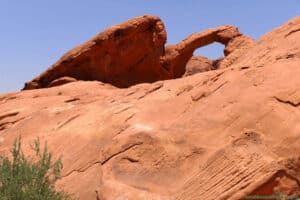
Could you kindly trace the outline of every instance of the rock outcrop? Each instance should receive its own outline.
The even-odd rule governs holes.
[[[185,67],[187,63],[193,55],[194,51],[199,48],[210,44],[214,42],[218,42],[226,46],[235,38],[243,35],[239,32],[237,27],[226,25],[228,26],[223,26],[216,28],[207,29],[206,31],[198,33],[193,34],[182,41],[175,45],[171,45],[166,47],[166,51],[165,56],[164,65],[171,67],[169,67],[174,78],[182,76],[185,72]],[[228,52],[227,56],[228,54],[232,52]]]
[[[249,44],[245,42],[236,42],[237,38],[244,38],[237,28],[232,26],[222,26],[217,28],[209,29],[203,32],[193,34],[178,44],[165,47],[167,37],[163,22],[158,17],[152,16],[143,16],[128,21],[110,28],[104,31],[89,41],[73,49],[67,53],[56,63],[40,75],[31,81],[26,83],[24,89],[35,89],[48,87],[65,83],[60,79],[63,77],[69,77],[79,80],[96,80],[122,88],[131,86],[140,83],[153,82],[161,80],[179,78],[185,73],[187,63],[193,55],[195,49],[205,46],[214,42],[220,42],[226,46],[225,50],[226,56],[238,49],[244,48]],[[230,59],[231,63],[233,59]]]
[[[151,82],[169,77],[168,73],[164,68],[160,67],[160,58],[164,51],[164,45],[166,41],[166,32],[163,24],[158,17],[150,16],[145,16],[132,19],[122,24],[111,27],[93,38],[89,41],[73,49],[64,55],[61,59],[39,76],[34,79],[30,82],[26,83],[24,89],[31,89],[48,87],[51,82],[62,77],[66,76],[74,78],[78,80],[97,80],[110,83],[118,87],[125,87],[142,82]]]
[[[255,42],[254,41],[251,37],[245,35],[241,35],[232,39],[226,46],[224,50],[224,53],[225,57],[217,63],[218,64],[214,67],[219,69],[223,68],[226,68],[238,61],[238,60],[243,54],[247,53],[248,49],[249,49],[254,46]]]
[[[199,73],[208,71],[216,69],[213,67],[215,66],[214,61],[210,60],[206,57],[202,56],[192,56],[186,65],[185,70],[185,72],[183,76],[184,77]]]
[[[56,187],[63,188],[80,199],[89,200],[104,199],[109,200],[124,199],[142,200],[146,199],[159,200],[189,200],[208,199],[231,200],[251,199],[250,195],[273,195],[277,193],[291,197],[300,196],[300,88],[300,42],[300,17],[297,17],[259,39],[253,46],[245,49],[242,41],[247,42],[247,38],[241,38],[235,28],[223,27],[222,31],[214,29],[191,37],[180,45],[167,47],[165,54],[184,62],[178,54],[190,55],[194,48],[209,43],[194,39],[207,34],[210,41],[215,41],[219,34],[224,35],[218,41],[224,43],[227,57],[235,52],[230,46],[241,46],[240,51],[246,50],[229,66],[177,79],[140,84],[127,88],[119,88],[97,81],[75,81],[68,77],[61,78],[61,82],[72,82],[61,86],[38,90],[32,90],[0,95],[0,155],[7,155],[15,137],[21,134],[26,149],[36,137],[48,142],[49,149],[57,156],[62,155],[64,166],[62,178]],[[58,75],[40,82],[36,79],[37,87],[47,87],[53,80],[70,74],[60,75],[57,70]],[[60,69],[68,65],[71,73],[72,66],[63,62],[51,69]],[[73,54],[70,64],[86,54]],[[173,66],[177,66],[170,57],[164,57]],[[142,38],[156,51],[150,40]],[[164,39],[162,35],[158,40],[160,45]],[[157,17],[157,24],[163,27]],[[89,47],[86,52],[94,51]],[[46,77],[48,72],[39,77]],[[133,25],[133,30],[139,30]]]

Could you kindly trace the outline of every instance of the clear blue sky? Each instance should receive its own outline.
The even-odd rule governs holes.
[[[251,36],[256,39],[275,27],[300,14],[300,0],[183,0],[164,0],[160,1],[146,0],[43,0],[0,0],[0,93],[19,90],[23,87],[23,83],[31,79],[47,68],[63,55],[66,51],[87,40],[108,27],[134,17],[149,14],[160,16],[164,22],[168,33],[168,44],[176,43],[192,33],[201,31],[207,28],[227,24],[237,25],[240,31]],[[196,52],[213,59],[222,55],[222,49],[220,45],[211,45]]]

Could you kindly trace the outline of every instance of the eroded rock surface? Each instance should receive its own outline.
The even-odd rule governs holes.
[[[110,83],[118,87],[127,87],[142,82],[152,82],[161,79],[169,78],[168,71],[160,66],[160,58],[163,53],[166,40],[166,34],[164,26],[159,17],[149,16],[143,16],[128,21],[122,24],[113,26],[96,36],[89,41],[73,49],[67,53],[57,62],[43,73],[31,81],[25,84],[25,89],[40,88],[47,87],[54,80],[65,76],[72,77],[79,80],[98,80],[104,82]]]
[[[202,56],[192,56],[186,65],[185,73],[184,73],[183,77],[192,75],[194,74],[208,71],[216,69],[214,67],[214,62],[206,57]]]
[[[237,50],[248,45],[248,43],[235,41],[243,36],[236,27],[227,25],[216,28],[209,29],[203,32],[193,34],[178,44],[165,47],[167,35],[163,22],[158,17],[152,16],[143,16],[128,21],[110,28],[104,31],[89,41],[73,49],[64,55],[61,59],[40,75],[31,81],[26,83],[24,89],[32,89],[43,88],[53,86],[52,82],[56,83],[55,85],[63,84],[62,77],[71,77],[78,80],[96,80],[114,85],[122,88],[131,86],[140,83],[153,82],[161,80],[179,78],[186,72],[186,65],[192,56],[195,49],[205,46],[214,42],[220,42],[226,46],[226,56]],[[232,64],[234,59],[230,59]]]
[[[38,136],[42,140],[47,140],[50,150],[54,152],[54,156],[63,155],[63,176],[57,187],[62,187],[80,199],[88,200],[105,199],[110,200],[123,199],[142,200],[146,199],[159,200],[194,200],[203,199],[236,200],[243,199],[248,195],[272,195],[279,192],[284,195],[300,196],[300,128],[299,124],[300,118],[300,53],[300,16],[267,34],[260,39],[232,64],[226,68],[197,74],[179,79],[140,84],[123,89],[96,81],[79,81],[52,88],[33,90],[0,95],[0,155],[7,155],[14,139],[21,133],[26,152],[33,140]]]

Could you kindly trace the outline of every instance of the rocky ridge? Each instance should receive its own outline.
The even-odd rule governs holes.
[[[41,75],[26,84],[25,89],[36,89],[0,95],[0,155],[6,155],[14,139],[21,133],[25,145],[37,137],[47,141],[55,156],[63,155],[64,170],[62,178],[57,186],[71,193],[80,199],[151,199],[156,200],[243,199],[248,195],[272,195],[276,193],[293,196],[300,196],[300,109],[300,80],[296,74],[300,74],[300,17],[295,18],[268,33],[255,42],[250,38],[239,33],[235,27],[225,26],[194,34],[177,44],[165,47],[166,34],[159,17],[145,16],[108,29],[90,41],[72,50]],[[182,77],[195,49],[216,41],[225,44],[225,57],[217,62],[215,70],[204,70],[191,76]],[[135,39],[127,43],[129,36],[136,35]],[[99,59],[96,55],[108,55]],[[208,67],[211,61],[204,59]],[[131,72],[127,71],[129,66],[133,66]],[[108,54],[98,54],[106,50]],[[133,55],[134,48],[139,51]],[[127,51],[122,51],[122,45]],[[121,28],[121,33],[116,33]]]
[[[49,87],[60,84],[66,83],[68,79],[87,80],[96,80],[114,85],[118,87],[128,87],[139,83],[152,82],[169,79],[180,78],[185,72],[187,63],[193,55],[195,49],[205,46],[214,42],[218,42],[225,45],[225,51],[226,59],[231,61],[226,61],[232,63],[243,49],[247,48],[255,42],[252,39],[239,33],[237,28],[229,25],[216,28],[209,29],[203,32],[193,34],[177,44],[165,47],[167,36],[163,22],[156,16],[148,16],[138,17],[118,25],[116,25],[102,32],[89,41],[76,47],[68,52],[57,62],[40,75],[35,78],[31,81],[26,83],[24,89],[32,89]],[[222,65],[229,65],[220,63]]]

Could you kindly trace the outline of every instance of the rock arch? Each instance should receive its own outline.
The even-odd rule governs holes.
[[[227,56],[238,49],[247,48],[253,43],[252,39],[239,33],[237,27],[227,25],[216,28],[208,29],[203,32],[193,34],[179,43],[165,47],[167,36],[164,25],[160,18],[155,16],[145,15],[147,16],[138,17],[118,25],[113,26],[97,35],[89,41],[76,47],[68,52],[59,60],[44,72],[31,81],[25,83],[24,89],[31,89],[44,88],[69,82],[69,80],[96,80],[114,85],[118,87],[128,87],[135,84],[146,82],[150,82],[181,77],[184,73],[186,64],[192,56],[195,49],[205,46],[214,42],[219,42],[225,45],[225,55]],[[235,42],[239,40],[244,40],[243,37],[247,37],[247,42]]]

